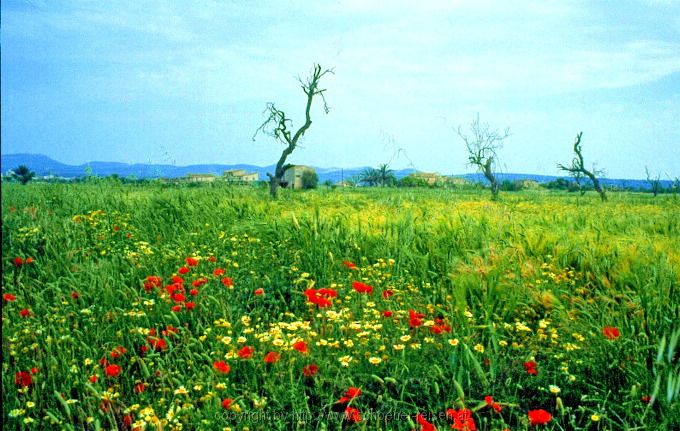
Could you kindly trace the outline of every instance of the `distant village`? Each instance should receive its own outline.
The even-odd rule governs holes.
[[[214,174],[190,173],[183,177],[168,179],[162,179],[163,182],[179,184],[184,183],[212,183],[216,181],[222,181],[234,185],[243,185],[254,184],[260,181],[259,173],[255,172],[248,172],[243,169],[225,170],[221,176]],[[305,172],[310,172],[316,175],[316,170],[312,167],[300,165],[295,165],[286,170],[284,177],[284,181],[286,186],[293,189],[300,189],[304,188],[303,177]]]
[[[190,173],[183,177],[161,179],[165,183],[174,184],[197,183],[212,183],[216,181],[221,181],[235,185],[242,185],[255,184],[261,180],[257,172],[248,172],[243,169],[225,170],[221,176],[210,173]],[[436,173],[420,172],[414,172],[402,179],[406,182],[427,186],[434,186],[438,184],[461,185],[471,184],[465,178],[450,177]],[[284,177],[284,186],[291,189],[300,189],[307,188],[303,179],[306,172],[316,174],[315,168],[309,166],[299,165],[295,165],[286,170]],[[346,179],[331,185],[342,187],[353,187],[359,185],[361,181]]]

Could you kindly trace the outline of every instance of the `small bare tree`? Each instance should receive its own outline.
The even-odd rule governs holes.
[[[592,183],[594,188],[599,195],[602,201],[606,201],[607,197],[605,191],[601,186],[597,176],[602,174],[602,171],[594,169],[592,172],[586,169],[581,147],[581,140],[583,132],[580,132],[576,137],[573,149],[575,156],[570,166],[566,166],[561,164],[557,165],[559,169],[569,173],[575,180],[579,186],[583,190],[581,182],[584,177],[588,178]]]
[[[647,167],[648,166],[645,166],[646,178],[646,180],[650,186],[651,192],[652,192],[654,197],[656,197],[659,192],[660,190],[661,192],[661,185],[660,174],[656,174],[658,175],[656,177],[652,177]]]
[[[670,175],[666,174],[667,177],[671,184],[670,185],[670,190],[676,198],[680,190],[680,177],[671,177]]]
[[[322,97],[324,112],[328,113],[329,109],[324,96],[325,89],[319,88],[319,82],[324,75],[334,72],[328,69],[323,70],[320,65],[315,64],[312,72],[305,82],[299,78],[302,89],[307,97],[305,113],[305,122],[298,130],[293,133],[293,124],[291,119],[287,117],[285,112],[275,107],[274,103],[268,103],[264,113],[268,115],[267,119],[260,125],[253,136],[253,141],[259,131],[273,137],[280,142],[286,145],[276,165],[274,174],[268,173],[270,194],[273,198],[277,198],[277,190],[282,184],[285,173],[291,165],[286,163],[286,159],[296,148],[300,139],[310,127],[312,123],[310,111],[314,97],[318,96]]]
[[[479,114],[476,119],[469,125],[469,131],[470,135],[466,135],[459,126],[457,130],[458,135],[465,143],[468,153],[468,165],[476,167],[490,183],[493,201],[497,199],[500,187],[496,177],[496,172],[498,160],[497,152],[502,146],[504,140],[510,136],[510,129],[506,128],[504,131],[492,130],[488,123],[480,123]]]

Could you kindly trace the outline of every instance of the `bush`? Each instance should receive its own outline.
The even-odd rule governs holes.
[[[399,180],[397,184],[400,187],[429,187],[429,185],[425,179],[411,176],[406,176]]]
[[[313,189],[317,187],[318,183],[318,176],[316,172],[311,170],[305,170],[302,175],[302,189]]]

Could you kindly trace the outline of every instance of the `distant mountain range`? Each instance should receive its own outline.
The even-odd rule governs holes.
[[[183,177],[189,174],[213,174],[221,176],[225,170],[243,169],[249,172],[258,172],[260,179],[267,179],[266,172],[274,172],[276,165],[271,165],[262,167],[248,164],[235,164],[231,165],[217,164],[206,164],[179,166],[164,164],[129,164],[117,162],[107,162],[95,161],[79,165],[68,165],[54,160],[47,156],[40,154],[3,154],[0,158],[0,169],[3,174],[23,164],[29,167],[38,177],[49,176],[68,178],[84,177],[89,171],[90,174],[103,177],[115,174],[121,177],[150,178],[174,178]],[[329,180],[335,183],[359,174],[368,167],[346,169],[340,168],[316,168],[320,183]],[[403,177],[415,171],[411,169],[395,171],[396,177]]]
[[[225,170],[238,169],[243,169],[249,172],[257,172],[262,180],[266,179],[266,172],[274,172],[274,165],[261,167],[247,164],[224,165],[220,164],[204,164],[184,166],[179,166],[164,164],[129,164],[117,162],[106,162],[96,161],[79,165],[67,165],[54,160],[47,156],[39,154],[3,154],[0,158],[0,170],[4,174],[22,164],[28,166],[39,177],[50,176],[66,178],[84,177],[87,173],[98,176],[107,176],[115,174],[121,177],[150,178],[173,178],[182,177],[188,174],[211,174],[221,175]],[[322,168],[316,167],[320,182],[330,181],[336,183],[345,179],[349,179],[359,174],[369,167],[347,168]],[[498,175],[499,181],[532,180],[542,184],[561,177],[553,176],[526,174],[504,173]],[[646,189],[650,187],[646,181],[630,179],[601,179],[604,185],[623,188]],[[474,182],[485,182],[483,175],[476,173],[472,174],[454,175]],[[394,170],[396,178],[401,178],[416,171],[413,169]],[[662,181],[663,187],[670,187],[672,182],[666,180]]]

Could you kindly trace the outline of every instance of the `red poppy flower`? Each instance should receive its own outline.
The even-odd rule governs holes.
[[[359,293],[366,294],[371,294],[373,291],[373,287],[369,285],[362,283],[363,282],[354,281],[352,284],[353,289]]]
[[[551,421],[552,415],[548,412],[542,409],[537,410],[532,410],[528,412],[529,421],[531,426],[545,424]]]
[[[148,341],[150,345],[154,350],[159,351],[167,349],[167,342],[165,339],[159,338],[149,338]]]
[[[237,353],[240,358],[245,359],[249,359],[253,354],[255,349],[253,347],[249,346],[244,346],[244,347],[240,349]]]
[[[320,308],[326,308],[331,306],[332,302],[328,299],[324,297],[316,297],[312,302],[318,306]]]
[[[199,291],[196,289],[191,289],[189,293],[190,293],[190,295],[194,296],[198,295]]]
[[[207,283],[207,279],[203,278],[198,278],[200,279],[195,280],[191,283],[193,287],[197,288]]]
[[[146,384],[142,382],[138,383],[134,386],[134,392],[139,394],[144,392],[146,388]]]
[[[120,374],[121,370],[121,367],[115,364],[111,364],[105,367],[105,372],[107,376],[112,377],[116,377]]]
[[[180,305],[175,305],[171,307],[171,311],[174,312],[180,312],[182,308],[182,306]]]
[[[494,411],[499,412],[501,412],[502,408],[499,404],[493,401],[493,397],[491,396],[486,396],[484,399],[487,406],[491,407]]]
[[[187,310],[193,310],[195,307],[195,303],[193,302],[187,302],[184,304]]]
[[[165,286],[165,290],[169,293],[168,294],[172,296],[176,293],[183,293],[184,291],[182,284],[178,283],[174,283],[167,286]]]
[[[533,361],[528,361],[523,364],[523,365],[527,373],[531,375],[537,375],[538,373],[536,367],[537,367],[537,363]]]
[[[263,288],[259,288],[254,291],[254,292],[255,295],[260,296],[258,295],[262,295],[264,294],[264,290]]]
[[[217,260],[215,256],[211,256],[206,259],[210,262],[216,262],[216,260]]]
[[[428,422],[422,414],[417,414],[416,417],[416,422],[421,426],[420,431],[436,431],[435,427],[432,423]]]
[[[361,421],[360,411],[357,408],[349,406],[345,409],[345,420],[351,423],[357,423]]]
[[[383,310],[383,317],[384,317],[388,318],[393,316],[393,312],[389,310],[385,310],[384,312]]]
[[[304,293],[308,301],[316,305],[320,308],[330,307],[333,303],[327,298],[331,298],[337,296],[337,292],[331,289],[318,289],[320,290],[312,289],[307,289]]]
[[[28,309],[23,309],[19,311],[19,315],[24,318],[30,316],[32,314],[30,310]]]
[[[409,325],[411,328],[415,328],[421,326],[422,324],[422,320],[425,316],[424,314],[420,313],[417,312],[411,309],[410,311],[409,309]]]
[[[128,351],[124,348],[125,347],[119,346],[115,348],[110,352],[110,355],[112,359],[115,359],[125,354]]]
[[[38,368],[34,367],[33,366],[30,370],[30,372],[33,376],[34,375],[38,374],[39,370]]]
[[[361,388],[351,387],[346,391],[345,395],[351,398],[354,398],[362,394]]]
[[[4,294],[3,295],[3,300],[7,302],[11,302],[16,301],[16,297],[14,294],[6,293]]]
[[[343,264],[346,268],[354,270],[358,269],[355,264],[347,260],[345,260],[344,259]]]
[[[272,364],[276,362],[280,359],[280,354],[276,352],[271,351],[266,354],[264,358],[264,362],[267,363]]]
[[[651,397],[649,395],[645,395],[640,398],[640,401],[645,404],[649,404],[651,400]]]
[[[32,264],[34,261],[35,260],[31,257],[27,257],[24,262],[26,264]]]
[[[24,264],[24,260],[20,257],[16,257],[13,259],[13,263],[15,267],[19,267],[23,265]]]
[[[223,374],[226,374],[230,372],[230,366],[224,361],[220,360],[213,363],[213,365],[214,369]]]
[[[605,326],[602,330],[603,335],[610,340],[614,340],[620,337],[620,333],[618,329],[618,328],[610,326]]]
[[[128,428],[132,425],[133,421],[133,417],[132,416],[128,414],[123,417],[123,423],[126,428]]]
[[[446,322],[442,319],[438,318],[439,319],[435,319],[435,323],[434,325],[430,327],[430,332],[434,334],[449,333],[451,332],[451,327],[445,323]]]
[[[299,352],[304,354],[308,353],[308,345],[303,341],[298,341],[294,343],[293,342],[292,347]]]
[[[361,389],[359,388],[354,387],[350,387],[345,393],[343,397],[342,397],[337,401],[338,403],[343,404],[347,403],[360,395],[361,395]]]
[[[172,281],[173,283],[182,284],[184,281],[185,280],[181,277],[177,275],[175,275],[172,277]]]
[[[162,285],[162,281],[160,277],[152,275],[146,277],[146,279],[144,283],[144,287],[147,292],[153,290],[154,287],[159,287]]]
[[[96,375],[90,375],[88,379],[90,383],[94,383],[93,384],[97,382],[98,378]]]
[[[74,299],[75,300],[79,298],[79,296],[80,296],[78,292],[74,291],[72,291],[70,295],[72,299]]]
[[[225,410],[229,410],[233,402],[233,399],[227,398],[222,400],[221,405]]]
[[[161,331],[161,334],[165,336],[173,335],[178,333],[178,329],[171,325],[167,325],[165,329]]]
[[[182,275],[189,273],[190,269],[187,267],[183,266],[178,269],[179,274],[184,274]]]
[[[184,262],[188,265],[193,267],[194,266],[198,265],[199,261],[195,258],[191,257],[187,257]]]
[[[315,364],[309,364],[311,365],[304,366],[302,370],[304,376],[307,377],[312,377],[316,374],[317,374],[319,369],[317,365]]]
[[[459,410],[448,409],[446,413],[448,417],[454,421],[453,425],[450,428],[463,431],[476,431],[476,425],[472,416],[472,412],[468,409],[464,408]]]
[[[26,371],[20,371],[15,374],[15,384],[18,386],[27,387],[31,385],[32,383],[32,377],[30,373]]]
[[[317,290],[317,293],[327,298],[333,298],[337,297],[337,293],[338,292],[333,289],[327,288],[322,288]]]
[[[221,268],[217,268],[213,271],[213,275],[215,276],[219,276],[224,275],[225,271],[225,270]]]
[[[387,299],[393,296],[394,294],[395,293],[391,290],[387,289],[382,292],[382,297],[385,299]]]
[[[228,287],[229,287],[233,286],[233,282],[232,278],[228,277],[225,277],[221,279],[222,284]]]

